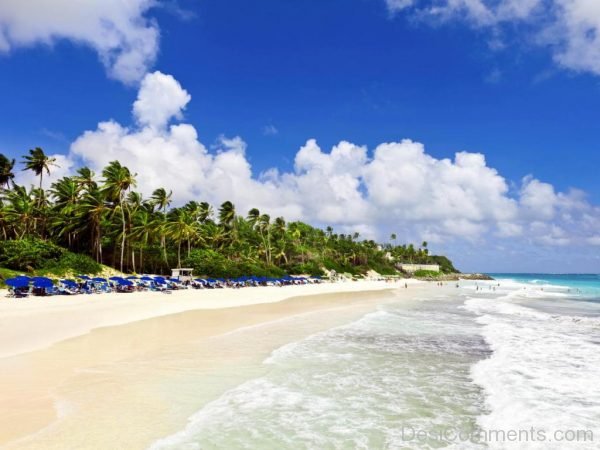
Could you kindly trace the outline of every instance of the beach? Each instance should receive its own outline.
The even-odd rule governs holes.
[[[0,449],[124,449],[173,450],[190,449],[443,448],[486,449],[595,449],[600,431],[600,390],[591,381],[599,376],[598,341],[600,285],[596,276],[500,276],[494,281],[471,280],[445,284],[418,282],[353,282],[283,287],[180,291],[169,295],[149,293],[2,300],[2,349],[6,356],[0,358]]]
[[[151,292],[20,299],[6,299],[0,302],[0,407],[0,445],[4,448],[146,448],[156,440],[184,427],[189,416],[205,403],[261,372],[261,362],[277,348],[315,333],[352,321],[374,310],[383,303],[410,297],[431,287],[426,283],[410,282],[407,290],[403,282],[371,281],[328,283],[300,286],[205,290],[182,290],[169,295]],[[199,378],[210,386],[200,397],[192,392]]]

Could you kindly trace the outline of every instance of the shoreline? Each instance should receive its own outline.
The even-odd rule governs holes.
[[[0,444],[10,448],[56,448],[70,443],[80,448],[107,448],[111,442],[119,442],[122,448],[144,448],[158,438],[166,436],[182,428],[193,412],[225,391],[267,370],[261,362],[275,349],[315,333],[356,320],[386,302],[408,299],[429,292],[427,283],[419,283],[418,288],[406,289],[386,282],[334,284],[306,295],[304,289],[275,289],[275,294],[264,295],[269,291],[253,296],[253,302],[235,306],[239,299],[233,299],[228,302],[193,304],[194,308],[115,326],[96,327],[89,333],[62,341],[43,349],[0,359],[0,386],[3,405],[0,409],[0,419],[6,428],[0,435]],[[246,297],[252,291],[218,290],[219,295],[240,292]],[[197,391],[200,384],[207,390],[200,397]],[[61,315],[72,313],[68,308],[60,308]],[[169,303],[175,295],[161,296]],[[169,402],[165,404],[164,393],[168,392]],[[176,307],[190,306],[189,301]],[[128,429],[124,436],[118,429]],[[80,307],[86,314],[92,310]]]
[[[236,289],[188,290],[175,291],[171,295],[155,292],[113,293],[71,296],[35,297],[23,299],[5,299],[6,291],[0,291],[0,340],[0,359],[47,348],[64,340],[84,335],[95,329],[122,325],[153,318],[195,310],[229,308],[251,305],[280,302],[295,297],[326,294],[336,294],[393,289],[403,287],[405,282],[410,286],[428,284],[422,281],[403,279],[389,283],[382,281],[352,281],[278,287],[273,286]]]

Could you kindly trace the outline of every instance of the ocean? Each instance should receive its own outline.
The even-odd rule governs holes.
[[[229,390],[197,411],[184,429],[153,444],[151,450],[186,449],[520,449],[600,449],[600,275],[492,274],[496,281],[462,281],[459,288],[440,288],[439,293],[408,301],[389,302],[352,323],[324,331],[276,349],[263,363],[262,375]]]

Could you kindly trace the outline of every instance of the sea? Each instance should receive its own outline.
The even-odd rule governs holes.
[[[326,330],[276,349],[263,362],[263,374],[223,393],[191,416],[185,428],[152,444],[151,450],[191,449],[600,449],[600,275],[490,274],[495,280],[450,283],[419,298],[385,303],[374,311],[349,324]]]

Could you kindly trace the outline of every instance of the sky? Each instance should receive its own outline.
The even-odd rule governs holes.
[[[3,0],[0,5],[0,153],[18,159],[36,145],[57,158],[58,165],[47,184],[86,165],[98,172],[115,158],[137,173],[138,190],[146,194],[161,186],[172,189],[177,205],[194,198],[218,204],[231,199],[241,214],[253,207],[288,220],[299,220],[385,242],[393,232],[404,242],[428,241],[432,252],[446,254],[464,271],[507,272],[600,272],[600,184],[597,179],[600,156],[600,3],[594,0],[332,0],[279,1],[205,0],[29,0]],[[18,183],[35,182],[29,173],[18,171]]]

